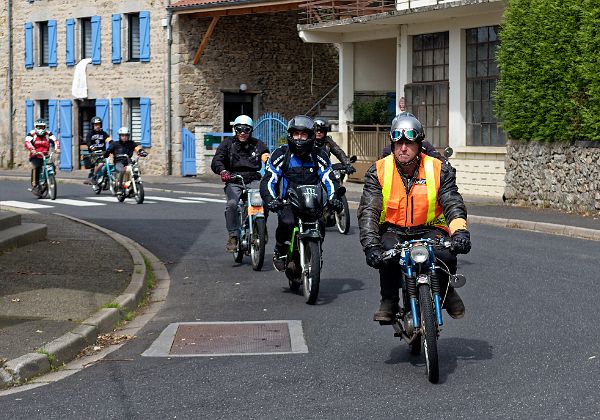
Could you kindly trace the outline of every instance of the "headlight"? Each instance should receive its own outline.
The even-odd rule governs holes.
[[[427,248],[423,246],[418,245],[420,246],[415,246],[411,248],[411,258],[415,263],[419,264],[424,262],[428,260],[429,256],[429,252]]]
[[[253,206],[259,206],[259,207],[263,205],[260,193],[259,191],[256,191],[251,194],[250,203]]]

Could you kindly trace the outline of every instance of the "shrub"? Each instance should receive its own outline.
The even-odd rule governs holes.
[[[389,100],[385,97],[381,97],[370,101],[353,101],[354,124],[363,125],[374,125],[378,124],[383,125],[389,124],[391,115],[388,109],[388,104]]]

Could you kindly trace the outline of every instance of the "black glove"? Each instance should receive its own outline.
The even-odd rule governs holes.
[[[330,200],[330,204],[333,210],[337,213],[343,211],[344,207],[342,200],[340,200],[340,199],[335,197]]]
[[[138,151],[138,156],[143,157],[149,156],[148,155],[148,154],[144,149]]]
[[[356,172],[356,169],[350,164],[349,164],[345,166],[345,170],[348,175],[350,175]]]
[[[267,204],[267,208],[272,212],[276,212],[282,209],[283,209],[283,203],[280,202],[282,201],[276,200],[272,200]]]
[[[461,229],[453,233],[451,237],[453,251],[457,254],[466,254],[470,251],[471,247],[470,234],[468,230]]]
[[[383,258],[383,249],[379,246],[373,246],[365,249],[366,260],[367,264],[372,267],[376,269],[380,269],[385,265],[385,261]]]

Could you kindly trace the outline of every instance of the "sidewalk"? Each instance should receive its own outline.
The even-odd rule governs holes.
[[[98,335],[112,330],[113,326],[129,311],[136,307],[145,290],[145,267],[142,255],[124,240],[118,240],[94,228],[62,216],[19,211],[24,222],[41,223],[47,225],[48,231],[46,240],[0,253],[0,388],[20,382],[71,360],[85,347],[94,344]]]

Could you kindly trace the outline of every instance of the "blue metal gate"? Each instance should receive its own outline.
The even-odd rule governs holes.
[[[188,130],[182,127],[181,139],[182,143],[181,176],[196,176],[196,152],[195,135]]]
[[[253,136],[265,142],[271,152],[280,145],[285,142],[285,140],[287,133],[287,122],[281,114],[269,112],[262,115],[257,119],[253,133]]]

